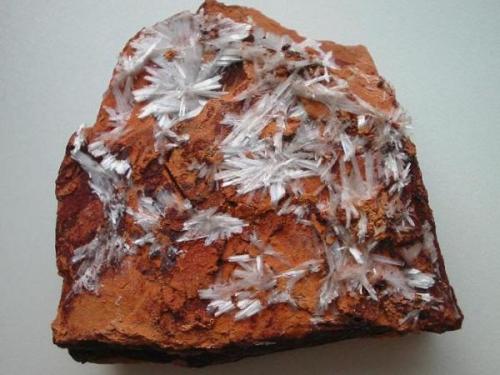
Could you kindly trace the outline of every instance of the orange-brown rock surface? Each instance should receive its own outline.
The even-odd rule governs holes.
[[[341,99],[368,107],[367,118],[342,104],[338,108],[315,94],[296,94],[307,118],[317,126],[323,138],[331,117],[343,125],[344,135],[360,142],[349,160],[346,148],[333,144],[318,163],[332,162],[327,170],[333,189],[324,188],[325,176],[307,174],[300,178],[300,191],[293,194],[293,181],[286,182],[284,191],[274,200],[266,186],[243,194],[244,186],[228,183],[220,174],[226,160],[220,144],[233,131],[224,119],[229,113],[243,114],[264,93],[258,92],[244,103],[237,98],[259,80],[255,59],[244,57],[218,70],[221,92],[205,101],[197,114],[179,120],[174,126],[176,134],[190,137],[178,142],[158,135],[158,116],[143,114],[147,100],[139,99],[137,91],[151,84],[146,67],[156,64],[146,59],[124,73],[123,64],[116,69],[94,125],[83,129],[70,140],[56,185],[58,212],[56,236],[57,266],[64,283],[57,316],[52,326],[55,344],[65,348],[79,361],[111,362],[129,359],[173,362],[191,365],[203,365],[279,350],[361,336],[426,331],[441,332],[460,328],[462,316],[447,278],[435,233],[434,224],[413,143],[403,134],[399,152],[409,169],[400,189],[379,183],[372,195],[357,199],[351,211],[343,200],[333,211],[324,208],[338,185],[347,188],[342,176],[355,176],[356,168],[361,169],[361,181],[368,183],[369,158],[356,150],[377,148],[377,125],[353,126],[348,124],[395,112],[399,107],[392,88],[379,76],[370,56],[364,46],[344,46],[331,42],[321,42],[322,52],[333,61],[321,68],[335,80],[348,83]],[[203,17],[219,16],[242,24],[251,21],[247,37],[239,41],[245,46],[254,44],[256,29],[279,36],[289,36],[282,50],[287,61],[301,60],[290,45],[306,39],[252,9],[206,1],[201,8]],[[245,267],[257,267],[251,270],[271,283],[231,290],[228,311],[206,307],[215,299],[203,298],[203,290],[231,283]],[[211,209],[229,219],[225,232],[208,241],[207,236],[189,234],[187,224],[197,214]],[[286,144],[300,135],[301,120],[291,115],[266,120],[258,139],[272,139],[278,132]],[[297,73],[279,64],[271,71],[278,83],[296,73],[310,80],[318,76],[317,64],[298,68]],[[125,91],[134,91],[135,99],[123,104],[130,112],[118,131],[115,118],[119,107],[117,90]],[[343,254],[342,266],[331,264],[325,252],[332,247]],[[167,62],[181,58],[181,52],[168,47],[158,55]],[[396,223],[397,211],[409,208],[411,214],[403,229]],[[113,184],[111,199],[98,194],[95,184]],[[142,38],[140,33],[125,46],[123,60],[137,52],[133,41]],[[203,30],[202,37],[221,37],[221,30]],[[155,200],[163,190],[168,192],[168,203],[161,205]],[[99,173],[113,169],[112,178],[94,180]],[[111,169],[101,169],[102,161],[112,154]],[[394,121],[383,126],[398,131],[402,125]],[[215,55],[204,49],[202,59],[209,62]],[[319,53],[306,44],[305,52],[314,58]],[[112,241],[111,248],[101,255],[99,248]],[[306,213],[300,215],[289,207],[304,207]],[[253,301],[257,312],[244,308]],[[99,237],[95,248],[84,247]],[[287,297],[276,297],[282,291],[291,291]],[[380,156],[393,151],[381,147]],[[321,82],[331,90],[330,79]],[[144,215],[155,216],[145,223]],[[320,290],[332,295],[320,297]],[[149,212],[146,203],[155,203]],[[108,213],[119,212],[117,219]],[[328,289],[328,282],[338,285]]]

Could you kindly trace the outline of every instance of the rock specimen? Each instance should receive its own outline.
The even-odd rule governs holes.
[[[206,1],[196,14],[184,12],[141,31],[123,48],[94,126],[82,126],[70,139],[57,181],[58,214],[56,239],[57,265],[64,282],[57,317],[53,324],[54,341],[79,361],[110,362],[131,359],[170,362],[198,366],[274,351],[355,337],[424,331],[441,332],[460,328],[462,316],[450,287],[437,241],[434,222],[413,145],[406,133],[409,120],[396,100],[393,88],[380,76],[364,46],[344,46],[331,42],[318,42],[302,37],[252,9]]]

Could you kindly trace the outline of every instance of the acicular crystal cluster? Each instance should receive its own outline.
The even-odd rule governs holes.
[[[233,66],[244,67],[251,77],[250,84],[228,100],[238,109],[224,115],[220,125],[228,131],[216,146],[220,157],[219,162],[209,166],[193,160],[188,170],[197,170],[201,178],[209,176],[215,180],[217,189],[232,187],[241,196],[259,193],[267,198],[278,216],[292,215],[300,225],[310,226],[313,212],[327,223],[327,230],[319,239],[318,256],[289,267],[280,253],[252,234],[251,246],[259,251],[258,255],[240,254],[225,259],[235,267],[229,278],[199,291],[199,298],[208,301],[208,311],[216,316],[233,313],[236,320],[247,318],[278,302],[296,306],[294,291],[296,283],[312,274],[323,274],[317,297],[316,315],[323,316],[339,296],[354,293],[375,301],[396,292],[406,299],[432,303],[435,273],[414,268],[412,262],[422,251],[435,258],[434,238],[428,222],[423,224],[422,241],[403,248],[399,256],[379,252],[379,234],[390,230],[401,235],[416,228],[412,203],[404,193],[411,180],[412,161],[405,146],[409,120],[398,104],[388,111],[377,109],[356,94],[350,83],[355,79],[374,79],[368,74],[352,67],[350,78],[340,74],[334,55],[319,43],[308,39],[300,41],[267,32],[254,25],[250,19],[244,24],[221,16],[205,15],[202,10],[198,14],[182,13],[142,31],[119,60],[112,83],[115,106],[107,109],[110,127],[87,143],[85,127],[74,138],[72,156],[89,175],[89,185],[102,202],[106,222],[91,241],[74,252],[73,262],[78,268],[74,292],[98,290],[98,276],[106,266],[146,246],[152,256],[166,248],[174,258],[183,252],[176,248],[189,241],[203,240],[206,246],[253,230],[252,223],[215,208],[198,208],[174,190],[164,187],[149,196],[141,194],[132,208],[125,195],[134,184],[133,169],[126,156],[112,152],[108,144],[128,131],[128,122],[134,106],[139,106],[138,118],[155,118],[153,137],[159,158],[190,142],[188,134],[178,131],[179,125],[199,115],[209,101],[226,97],[224,77]],[[181,232],[165,243],[160,235],[162,220],[173,210],[186,216]],[[120,234],[120,224],[128,214],[143,233],[140,237],[126,238]],[[315,204],[301,200],[306,178],[319,180]],[[375,222],[365,203],[385,198],[384,222]],[[267,264],[270,257],[282,263],[280,272]],[[311,116],[310,105],[320,106],[322,116]],[[139,88],[136,79],[141,73],[144,82]]]

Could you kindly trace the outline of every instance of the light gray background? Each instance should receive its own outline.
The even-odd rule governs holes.
[[[198,1],[87,0],[83,1],[55,0],[0,0],[0,369],[1,375],[58,374],[104,374],[113,375],[158,374],[231,374],[278,373],[291,374],[495,374],[500,372],[500,306],[498,237],[500,218],[500,124],[500,1],[332,0],[267,0],[229,1],[257,7],[272,17],[310,37],[368,46],[382,74],[395,85],[400,100],[413,116],[415,126],[414,137],[435,217],[448,272],[466,317],[463,330],[439,336],[430,334],[386,340],[356,340],[271,355],[201,370],[180,369],[167,365],[82,365],[72,361],[66,352],[52,345],[49,325],[55,315],[61,281],[56,274],[54,247],[55,212],[54,181],[68,138],[81,122],[92,123],[119,51],[128,38],[141,28],[184,9],[196,10]]]

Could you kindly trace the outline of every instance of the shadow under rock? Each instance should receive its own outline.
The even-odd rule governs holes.
[[[431,357],[439,355],[436,350],[439,340],[439,336],[428,334],[421,334],[395,338],[355,339],[313,347],[275,353],[257,357],[247,358],[237,362],[200,368],[187,368],[175,366],[168,364],[122,364],[112,365],[111,375],[155,375],[176,374],[232,375],[236,373],[240,375],[261,374],[284,374],[288,375],[311,374],[359,375],[374,374],[421,374],[427,362],[432,361]]]

